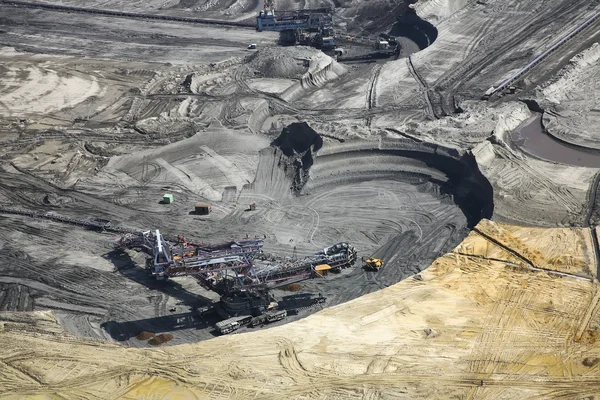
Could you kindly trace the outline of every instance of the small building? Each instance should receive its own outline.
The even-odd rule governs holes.
[[[165,204],[169,204],[173,203],[174,199],[172,194],[165,194],[164,193],[162,202]]]
[[[210,213],[212,208],[211,209],[211,204],[199,202],[195,204],[195,213],[201,215],[205,215]]]
[[[333,37],[323,37],[322,40],[322,44],[321,42],[322,47],[327,48],[332,48],[335,46],[334,39]]]

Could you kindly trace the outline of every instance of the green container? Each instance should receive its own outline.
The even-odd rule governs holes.
[[[169,204],[173,203],[174,199],[172,194],[164,194],[163,199],[163,203],[168,204]]]

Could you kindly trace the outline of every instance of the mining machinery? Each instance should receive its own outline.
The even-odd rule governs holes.
[[[283,260],[273,264],[259,260],[262,254],[263,240],[256,238],[212,244],[208,243],[193,244],[186,241],[180,235],[175,242],[166,240],[159,230],[125,234],[117,240],[117,246],[123,248],[136,249],[148,254],[146,265],[157,279],[162,280],[170,277],[190,275],[195,276],[203,287],[222,295],[217,310],[223,319],[251,314],[261,314],[267,309],[273,300],[269,293],[272,289],[320,276],[314,269],[318,266],[326,264],[334,271],[354,265],[357,255],[354,247],[345,242],[338,243],[300,260]]]
[[[327,7],[323,8],[284,11],[276,11],[270,6],[265,5],[265,9],[260,11],[256,19],[256,29],[259,31],[294,31],[300,29],[307,30],[313,32],[317,32],[325,28],[331,28],[333,24],[332,9]]]
[[[333,10],[328,7],[309,9],[282,11],[275,11],[274,6],[274,0],[264,0],[263,8],[256,18],[256,29],[259,31],[276,31],[281,33],[280,41],[283,43],[307,45],[325,49],[330,49],[334,48],[333,30]]]
[[[151,256],[147,259],[147,265],[156,279],[160,280],[175,276],[194,275],[203,275],[207,280],[215,274],[226,273],[231,270],[237,275],[252,266],[251,259],[257,254],[261,253],[263,244],[262,240],[258,238],[247,240],[234,241],[215,244],[204,243],[198,244],[190,244],[180,236],[175,244],[167,241],[157,229],[154,233],[150,231],[124,235],[118,241],[119,247],[136,248]]]
[[[384,260],[371,257],[365,260],[363,257],[364,268],[367,269],[374,271],[379,271],[384,264]]]

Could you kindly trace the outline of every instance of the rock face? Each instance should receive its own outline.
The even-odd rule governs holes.
[[[287,325],[249,334],[228,336],[195,344],[164,347],[159,351],[127,349],[112,344],[78,339],[64,332],[56,323],[51,312],[0,314],[0,351],[5,367],[0,375],[0,396],[11,398],[59,393],[64,397],[78,397],[90,392],[101,398],[153,396],[166,399],[219,396],[233,399],[322,397],[356,399],[364,398],[365,392],[384,398],[396,399],[465,397],[475,392],[480,397],[518,399],[526,397],[592,396],[600,390],[598,364],[600,345],[597,341],[600,324],[597,293],[600,288],[595,278],[597,268],[590,230],[525,228],[484,221],[453,251],[441,257],[419,275],[387,288]]]

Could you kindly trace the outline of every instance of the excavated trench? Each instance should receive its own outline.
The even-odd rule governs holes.
[[[285,320],[266,325],[272,327],[303,318],[324,307],[331,307],[395,284],[424,270],[437,258],[454,248],[482,218],[491,218],[494,206],[491,185],[479,170],[473,156],[437,145],[401,139],[384,139],[380,141],[336,141],[325,139],[305,122],[287,125],[269,147],[260,151],[255,180],[244,187],[240,198],[256,202],[256,211],[237,209],[222,220],[213,222],[215,230],[264,232],[266,256],[290,257],[300,259],[333,244],[344,241],[355,247],[360,256],[374,256],[385,260],[385,266],[377,272],[364,270],[359,260],[354,266],[324,278],[306,280],[294,285],[294,290],[284,287],[270,291],[276,300],[291,310]],[[173,332],[174,338],[171,344],[208,339],[214,336],[213,326],[218,320],[215,316],[199,318],[190,313],[154,317],[143,320],[108,321],[102,326],[113,338],[131,346],[140,346],[134,336],[143,331]],[[170,280],[164,284],[149,282],[172,297],[180,297],[179,283]],[[137,279],[150,280],[143,269],[129,267],[124,273],[141,275]],[[326,299],[325,303],[311,306],[311,300],[322,293]],[[257,328],[241,328],[239,332],[250,331]],[[190,304],[198,300],[188,299],[183,301]]]
[[[200,237],[238,237],[245,233],[265,235],[265,250],[281,257],[303,257],[337,242],[346,241],[355,246],[360,256],[375,256],[386,260],[384,268],[377,272],[362,270],[360,263],[333,276],[301,282],[298,291],[293,293],[280,289],[273,291],[274,297],[298,311],[284,320],[265,326],[269,327],[300,319],[324,307],[334,306],[394,284],[427,268],[436,258],[454,248],[468,233],[468,229],[481,219],[491,217],[493,212],[492,187],[479,171],[472,156],[436,145],[399,139],[384,139],[380,141],[336,141],[325,138],[305,123],[295,123],[286,127],[272,145],[260,151],[255,181],[244,187],[237,204],[226,217],[196,224],[203,229]],[[109,252],[105,257],[118,272],[101,272],[52,264],[53,272],[61,267],[67,283],[48,281],[48,285],[65,285],[67,293],[53,300],[73,311],[57,312],[57,319],[73,334],[101,339],[111,337],[128,346],[147,346],[134,337],[142,331],[173,334],[173,340],[168,345],[194,342],[214,337],[215,316],[199,318],[193,309],[210,301],[192,277],[156,282],[143,267],[144,257],[138,253]],[[103,293],[108,297],[71,299],[68,289],[82,293]],[[327,298],[326,303],[302,309],[304,302],[321,293]],[[63,235],[97,235],[93,233],[76,232],[56,226]],[[247,211],[238,203],[257,201],[256,211]],[[18,219],[8,219],[11,228],[21,226]],[[71,282],[76,271],[78,285],[74,290]],[[17,266],[18,258],[10,261]]]
[[[370,39],[373,40],[377,37],[388,38],[393,37],[398,42],[399,46],[396,50],[394,58],[405,58],[430,46],[437,39],[438,31],[434,25],[418,16],[415,10],[407,7],[400,7],[399,13],[394,14],[393,10],[387,10],[388,17],[384,17],[380,24],[373,23],[370,27],[365,28],[362,34],[367,33],[370,35]],[[379,59],[385,60],[390,58],[390,54],[386,51],[373,51],[372,48],[365,50],[364,45],[358,46],[353,46],[351,42],[343,42],[345,48],[348,53],[344,56],[337,59],[340,62],[357,62],[366,61],[373,62]],[[387,33],[381,31],[383,26]],[[370,49],[371,53],[365,54]],[[391,26],[388,32],[386,28]]]

